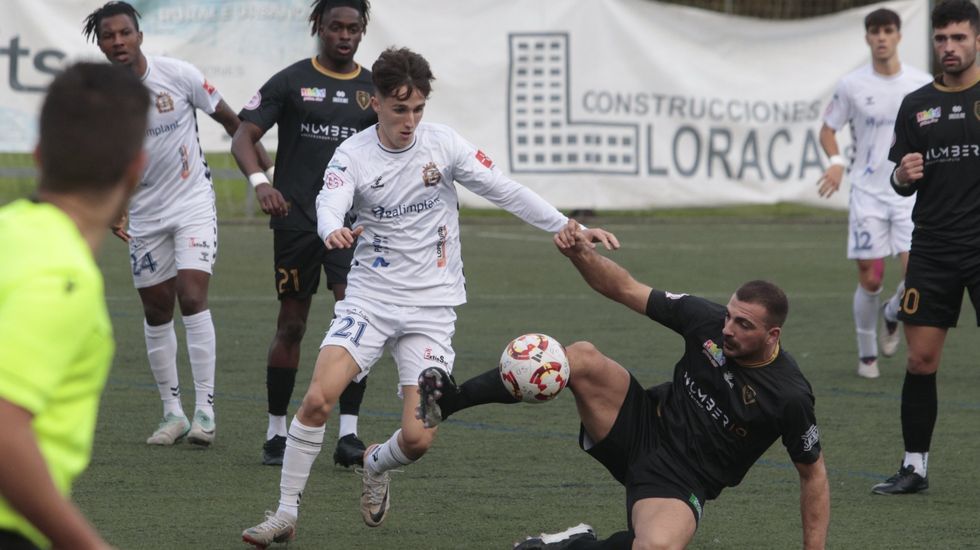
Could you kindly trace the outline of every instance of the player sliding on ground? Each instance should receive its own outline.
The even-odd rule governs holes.
[[[458,196],[454,181],[542,230],[556,232],[569,220],[535,193],[506,177],[483,152],[475,148],[448,126],[420,123],[434,77],[425,58],[404,48],[385,50],[371,68],[376,92],[371,102],[380,122],[341,143],[327,167],[323,188],[317,199],[318,232],[328,249],[356,247],[345,298],[335,305],[335,317],[323,341],[309,388],[290,426],[282,468],[279,506],[263,522],[242,532],[243,540],[260,547],[294,538],[301,496],[315,460],[321,449],[327,418],[349,381],[363,379],[389,346],[397,368],[403,404],[401,427],[387,441],[368,446],[364,459],[361,514],[368,526],[381,525],[390,506],[389,470],[416,462],[432,444],[436,431],[426,429],[413,413],[419,403],[417,379],[424,368],[437,365],[451,373],[455,356],[451,343],[456,319],[454,307],[466,302],[459,233]],[[599,229],[583,229],[575,238],[600,242],[610,249],[619,247],[614,235]],[[344,215],[351,209],[357,218],[356,228],[343,227]],[[559,246],[573,243],[559,240]]]
[[[573,219],[554,238],[593,290],[683,335],[686,352],[675,367],[673,381],[646,389],[622,366],[587,342],[577,342],[565,348],[570,368],[569,383],[581,420],[580,447],[605,466],[626,489],[628,529],[600,542],[585,523],[564,532],[529,539],[516,548],[675,548],[684,547],[692,540],[707,500],[715,499],[724,488],[738,485],[751,466],[779,438],[799,473],[804,549],[824,548],[830,516],[829,487],[817,429],[812,390],[792,357],[780,347],[780,336],[789,306],[784,292],[767,281],[751,281],[740,286],[725,307],[700,298],[656,290],[635,280],[626,270],[598,253]],[[424,369],[418,383],[422,399],[416,415],[432,428],[453,413],[480,403],[517,403],[494,367],[457,387],[449,374],[437,366]]]

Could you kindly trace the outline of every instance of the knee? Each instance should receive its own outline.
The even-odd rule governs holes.
[[[654,532],[650,532],[642,535],[638,535],[634,540],[632,550],[665,550],[682,549],[684,545],[675,543],[662,535]]]
[[[910,351],[908,355],[907,364],[907,371],[914,375],[927,375],[938,371],[939,355],[931,353],[914,353]]]
[[[865,290],[872,293],[877,292],[881,289],[883,280],[883,261],[880,266],[876,261],[870,265],[859,267],[859,283]]]
[[[578,341],[566,347],[565,351],[571,370],[581,370],[586,369],[591,365],[595,364],[598,359],[602,357],[602,355],[592,342],[582,341]]]
[[[302,340],[306,330],[306,322],[298,318],[280,320],[277,329],[277,338],[282,342],[290,344],[298,345]]]
[[[173,319],[173,309],[161,304],[144,303],[143,306],[145,321],[152,326],[159,326],[171,322]]]
[[[424,455],[431,446],[434,441],[436,430],[410,430],[402,429],[400,439],[400,445],[404,453],[411,459],[417,459]]]
[[[185,316],[194,315],[208,309],[207,298],[206,294],[201,295],[197,294],[193,294],[191,295],[179,295],[178,298],[181,313]]]
[[[326,396],[316,387],[311,387],[307,391],[299,408],[296,415],[304,425],[312,427],[318,427],[325,424],[333,407],[334,404],[327,400]]]

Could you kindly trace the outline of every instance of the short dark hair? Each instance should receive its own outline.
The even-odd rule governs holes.
[[[364,28],[366,29],[370,15],[370,0],[313,0],[311,5],[312,10],[308,20],[311,24],[311,35],[316,35],[325,13],[331,9],[338,7],[349,7],[358,11],[362,16]]]
[[[125,170],[141,152],[147,125],[147,116],[150,105],[149,92],[132,70],[126,67],[100,63],[79,63],[69,67],[55,78],[49,87],[41,109],[39,129],[40,190],[55,192],[100,192],[112,188],[123,178]]]
[[[384,97],[395,97],[400,100],[404,100],[411,96],[413,90],[418,90],[424,97],[428,97],[432,89],[431,83],[435,78],[432,73],[428,62],[424,57],[406,48],[398,48],[390,47],[381,54],[372,66],[372,79],[378,94]],[[404,94],[394,95],[403,87],[407,89]]]
[[[762,280],[754,280],[744,283],[734,294],[739,301],[762,305],[767,311],[767,324],[771,327],[782,327],[788,315],[788,300],[782,289],[770,282]]]
[[[110,1],[94,11],[84,20],[83,29],[83,35],[88,39],[97,43],[100,30],[101,23],[104,18],[119,15],[128,15],[133,22],[136,30],[139,33],[139,19],[141,16],[137,10],[131,5],[124,1]]]
[[[881,8],[873,11],[866,16],[864,23],[866,31],[869,31],[873,28],[877,28],[890,25],[894,25],[898,31],[901,29],[901,20],[899,15],[893,11],[885,8]]]
[[[980,12],[975,4],[969,0],[945,0],[935,6],[932,12],[931,19],[933,29],[938,29],[943,28],[951,24],[965,21],[969,22],[974,31],[980,30]]]

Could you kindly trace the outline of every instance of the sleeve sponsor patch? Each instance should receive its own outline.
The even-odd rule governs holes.
[[[332,172],[328,172],[325,178],[325,184],[328,189],[336,189],[344,185],[344,180],[337,174]]]
[[[248,102],[244,105],[244,109],[249,110],[253,110],[259,107],[261,103],[262,98],[261,93],[257,91]]]
[[[803,444],[803,448],[805,452],[809,452],[819,443],[819,432],[816,425],[811,425],[810,427],[801,437]]]
[[[477,150],[475,157],[476,157],[477,161],[484,165],[487,168],[492,168],[493,164],[493,160],[480,150]]]
[[[205,80],[202,85],[204,89],[209,95],[213,95],[215,93],[216,89],[211,83],[206,80]]]

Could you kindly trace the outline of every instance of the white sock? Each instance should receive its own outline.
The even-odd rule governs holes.
[[[855,292],[853,300],[853,311],[856,330],[859,358],[872,357],[877,357],[878,353],[876,337],[876,331],[878,315],[880,289],[874,293],[868,292],[859,284]]]
[[[400,466],[406,466],[417,461],[408,458],[401,449],[397,441],[402,429],[399,429],[392,435],[390,439],[376,447],[369,455],[365,462],[365,466],[372,474],[380,474],[386,471],[394,469]]]
[[[173,414],[184,416],[180,400],[179,382],[176,363],[177,343],[173,321],[157,326],[150,326],[144,318],[144,334],[149,364],[163,404],[164,415]]]
[[[905,283],[904,279],[898,284],[895,294],[886,302],[884,309],[884,315],[885,319],[892,322],[897,321],[898,312],[900,308],[901,300],[905,290]]]
[[[196,314],[182,317],[185,328],[188,353],[195,385],[195,404],[196,410],[201,410],[213,418],[214,414],[213,405],[215,380],[216,344],[215,331],[209,309]]]
[[[324,426],[314,427],[305,426],[294,416],[289,428],[281,473],[280,492],[281,490],[278,512],[289,514],[293,517],[298,517],[299,504],[314,462],[321,449],[325,431]]]
[[[903,467],[908,466],[914,466],[914,471],[925,478],[927,474],[928,452],[923,453],[913,452],[906,452],[903,462]]]
[[[269,421],[266,438],[267,440],[271,439],[275,436],[287,436],[286,418],[285,414],[281,416],[269,414],[268,417]]]
[[[352,434],[357,435],[358,415],[341,414],[339,417],[339,437],[341,438],[347,435]]]

